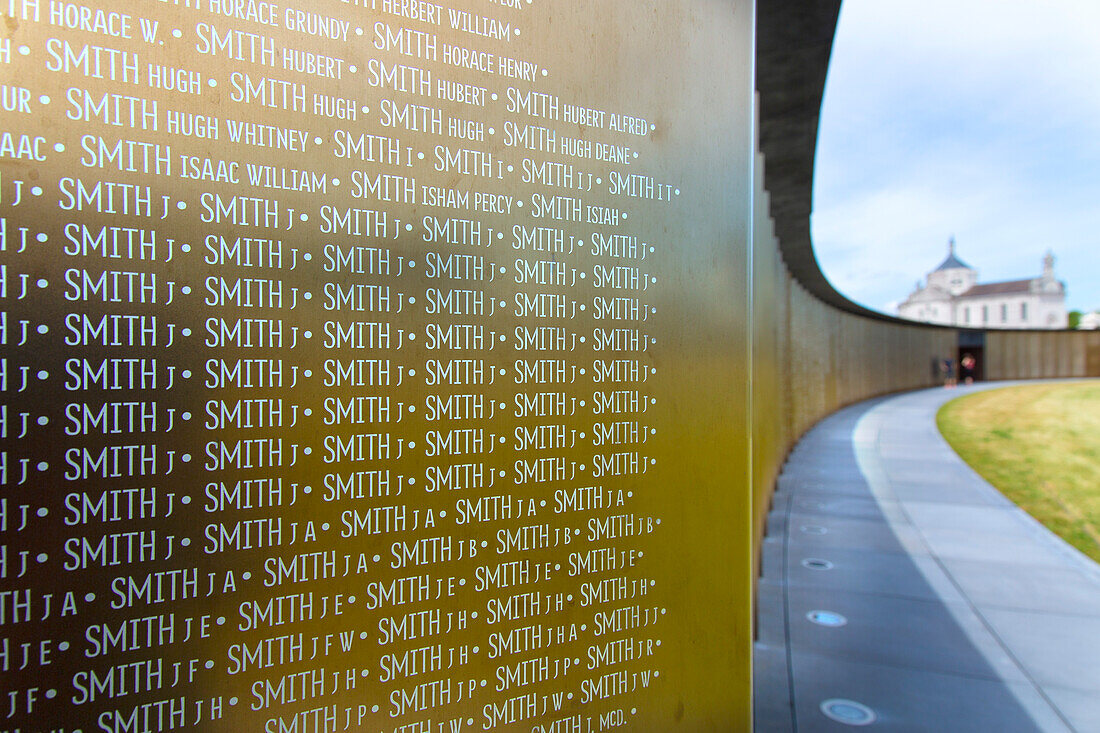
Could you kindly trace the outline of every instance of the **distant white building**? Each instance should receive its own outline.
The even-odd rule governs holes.
[[[1079,330],[1095,330],[1100,329],[1100,311],[1094,311],[1083,314],[1080,320],[1078,327]]]
[[[955,242],[951,239],[948,256],[936,269],[929,273],[924,287],[918,283],[916,288],[898,308],[899,317],[938,324],[979,328],[1013,328],[1062,329],[1068,326],[1064,283],[1054,278],[1054,255],[1049,250],[1043,259],[1042,273],[1038,278],[979,284],[977,270],[962,262],[955,254]]]

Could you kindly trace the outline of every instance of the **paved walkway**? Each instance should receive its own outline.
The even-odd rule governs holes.
[[[763,575],[759,584],[758,639],[755,650],[756,730],[762,732],[847,731],[871,711],[869,730],[951,732],[1100,731],[1100,569],[1005,499],[958,458],[935,430],[934,415],[941,403],[972,390],[1008,385],[1003,383],[948,390],[934,389],[861,403],[834,414],[810,431],[794,450],[780,478],[763,550]]]

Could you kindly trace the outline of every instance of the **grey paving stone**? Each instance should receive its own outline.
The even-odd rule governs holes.
[[[1098,663],[1100,659],[1100,617],[994,609],[984,610],[984,615],[996,633],[1039,684],[1092,692],[1096,697],[1097,710],[1100,710],[1100,677]]]
[[[1017,563],[976,561],[959,559],[943,559],[947,570],[970,599],[981,608],[996,608],[1096,616],[1100,618],[1100,585],[1073,568],[1038,566],[1023,566]]]
[[[811,465],[802,465],[797,469],[784,472],[783,481],[821,482],[825,483],[843,481],[857,481],[862,482],[863,478],[853,457],[842,462],[834,461],[820,461],[814,458],[806,462]]]
[[[880,552],[905,553],[922,552],[923,544],[919,534],[911,527],[891,527],[883,520],[866,520],[829,516],[821,516],[811,519],[801,517],[807,521],[797,521],[793,523],[788,546],[804,551],[825,550],[833,548],[842,549],[856,549]]]
[[[954,580],[945,571],[938,560],[925,553],[881,553],[858,550],[848,551],[848,555],[839,555],[834,552],[802,552],[798,547],[788,547],[788,554],[791,559],[808,557],[825,559],[835,564],[828,572],[800,566],[788,570],[788,582],[791,587],[825,588],[896,597],[936,600],[951,604],[965,604],[968,600],[959,590]]]
[[[1021,522],[1014,507],[963,507],[947,504],[936,504],[918,503],[906,508],[913,523],[923,528],[957,529],[993,532],[1006,535],[1021,534],[1021,539],[1030,538],[1032,534],[1029,527]]]
[[[803,497],[794,497],[792,502],[791,517],[808,515],[813,516],[829,516],[842,518],[885,521],[888,516],[892,516],[901,521],[907,521],[897,504],[883,503],[872,498],[815,495]]]
[[[786,646],[786,637],[784,601],[784,587],[781,581],[764,579],[759,579],[757,590],[757,640],[762,643],[778,646]]]
[[[941,484],[918,481],[895,481],[890,482],[895,498],[905,502],[926,502],[950,505],[962,504],[998,508],[1006,508],[1014,505],[1002,496],[975,491],[967,486]]]
[[[820,655],[795,652],[793,656],[797,726],[800,733],[830,733],[862,729],[830,720],[820,710],[821,702],[830,699],[851,699],[870,707],[878,719],[865,730],[904,733],[1025,733],[1068,730],[1031,688],[1024,685],[1007,686],[1000,681],[856,662]]]
[[[1028,543],[1024,534],[1018,532],[1009,534],[992,531],[969,530],[964,528],[954,529],[924,528],[922,533],[932,552],[940,558],[1012,563],[1019,566],[1064,567],[1066,557],[1048,547]]]
[[[849,427],[836,431],[835,439],[829,442],[816,444],[807,443],[796,446],[790,453],[790,458],[823,460],[846,459],[850,461],[854,459],[854,452],[849,437],[852,428]]]
[[[808,495],[841,495],[859,497],[870,497],[871,493],[869,487],[862,476],[849,475],[828,481],[817,478],[798,477],[784,480],[782,490],[784,494],[801,497]]]
[[[895,459],[885,459],[884,464],[887,475],[893,482],[916,482],[928,485],[937,485],[966,488],[973,478],[959,467],[926,460],[918,461]]]
[[[919,568],[915,559],[904,554],[871,552],[864,550],[823,549],[815,552],[789,551],[787,561],[787,580],[789,588],[823,588],[861,593],[877,593],[894,596],[939,600],[944,586],[949,586],[948,577],[926,556],[923,569]],[[824,559],[832,564],[831,569],[818,569],[804,566],[804,560]],[[940,591],[933,587],[925,578],[926,573],[935,574],[939,579]]]
[[[782,536],[776,537],[766,537],[761,546],[761,576],[779,581],[784,578],[783,556],[785,543]]]
[[[790,644],[793,651],[810,651],[853,661],[957,674],[986,679],[999,679],[1007,659],[998,660],[1000,669],[996,672],[982,652],[977,651],[969,635],[960,628],[952,611],[939,601],[855,593],[851,591],[819,588],[788,588]],[[841,613],[849,622],[841,628],[829,628],[816,625],[804,618],[809,611],[821,609]],[[995,646],[994,640],[986,635],[985,650],[992,651]]]
[[[1100,731],[1100,706],[1097,702],[1097,695],[1095,691],[1085,691],[1061,688],[1054,686],[1046,686],[1043,691],[1067,720],[1074,730],[1084,733]]]
[[[806,480],[800,480],[799,484],[791,487],[787,492],[791,497],[820,496],[831,496],[861,498],[872,498],[873,494],[868,486],[862,479],[849,478],[843,479],[838,479],[834,481]]]
[[[771,646],[758,642],[754,647],[754,730],[760,733],[793,733],[794,716],[791,702],[786,650],[782,647]]]
[[[873,447],[884,460],[899,459],[906,460],[914,458],[914,445],[911,439],[898,440],[885,436],[875,443]],[[956,455],[945,442],[941,444],[935,443],[929,445],[929,440],[924,440],[921,446],[920,460],[931,462],[947,459],[953,459]]]
[[[786,513],[786,508],[772,510],[767,516],[765,530],[765,536],[781,537],[785,536],[788,519]]]

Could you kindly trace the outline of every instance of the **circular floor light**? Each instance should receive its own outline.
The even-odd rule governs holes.
[[[801,565],[809,569],[818,570],[829,570],[834,567],[833,563],[827,560],[816,558],[806,558],[801,561]]]
[[[806,614],[807,619],[813,623],[823,626],[835,628],[841,627],[847,624],[847,619],[842,615],[835,612],[824,610],[813,610]]]
[[[827,699],[820,704],[820,708],[823,714],[832,720],[843,724],[855,726],[865,726],[876,722],[876,716],[874,711],[865,705],[851,700],[843,699]]]

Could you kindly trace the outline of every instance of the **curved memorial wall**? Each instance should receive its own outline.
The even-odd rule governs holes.
[[[787,35],[776,54],[774,12],[762,14],[757,37],[749,0],[574,0],[149,0],[139,3],[1,0],[0,62],[0,731],[264,731],[268,733],[671,730],[729,730],[749,727],[754,550],[775,472],[796,436],[831,409],[866,396],[930,383],[929,358],[953,348],[958,334],[867,314],[821,286],[807,267],[808,168],[826,54],[791,54],[803,37],[819,45],[836,16],[777,25]],[[995,335],[985,342],[991,376],[1100,372],[1100,358],[1075,335]],[[753,68],[761,94],[761,162],[755,166]]]
[[[759,111],[752,264],[753,299],[752,334],[752,485],[755,551],[761,539],[776,476],[789,448],[807,428],[841,406],[877,395],[937,384],[934,361],[980,346],[984,379],[1100,377],[1100,331],[969,331],[914,323],[872,311],[848,300],[831,286],[817,265],[810,234],[813,170],[818,118],[840,0],[762,0],[757,3],[756,46],[756,86]]]
[[[919,324],[869,312],[854,304],[844,309],[827,301],[839,297],[834,291],[824,291],[811,281],[809,288],[789,272],[769,208],[770,194],[762,185],[767,162],[758,158],[753,251],[753,364],[752,432],[754,519],[754,549],[761,540],[775,480],[788,450],[810,426],[842,406],[878,395],[940,384],[935,362],[944,358],[957,358],[964,345],[978,339],[981,344],[985,380],[1100,376],[1100,331],[1024,331],[992,330],[977,332]]]

